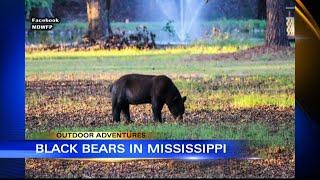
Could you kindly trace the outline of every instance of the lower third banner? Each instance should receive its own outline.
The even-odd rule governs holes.
[[[27,140],[25,141],[16,141],[0,142],[0,158],[80,158],[122,158],[145,159],[209,159],[250,158],[246,141],[226,140]]]

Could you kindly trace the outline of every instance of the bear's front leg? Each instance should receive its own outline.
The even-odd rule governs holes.
[[[122,108],[122,111],[126,119],[127,123],[132,123],[133,122],[130,117],[130,115],[129,104],[127,103],[125,103]]]
[[[152,105],[153,117],[154,121],[157,121],[162,122],[161,112],[164,104],[157,101],[153,101]]]

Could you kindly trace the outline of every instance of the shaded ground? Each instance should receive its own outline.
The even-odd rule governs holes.
[[[294,157],[292,152],[285,152],[277,153],[271,152],[267,159],[257,160],[236,160],[196,161],[182,161],[160,160],[143,160],[119,162],[101,162],[91,161],[69,160],[35,159],[26,159],[26,178],[33,178],[99,178],[169,178],[238,178],[293,178],[295,175]]]

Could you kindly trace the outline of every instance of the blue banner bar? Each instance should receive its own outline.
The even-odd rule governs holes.
[[[149,158],[166,159],[217,159],[240,158],[247,158],[248,156],[246,141],[224,140],[29,140],[25,141],[16,141],[0,142],[0,158],[6,157],[7,158],[126,158],[145,159]]]

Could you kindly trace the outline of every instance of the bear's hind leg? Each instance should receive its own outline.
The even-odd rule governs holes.
[[[116,122],[120,122],[120,116],[121,108],[119,103],[117,103],[116,99],[112,99],[112,109],[113,121]]]

